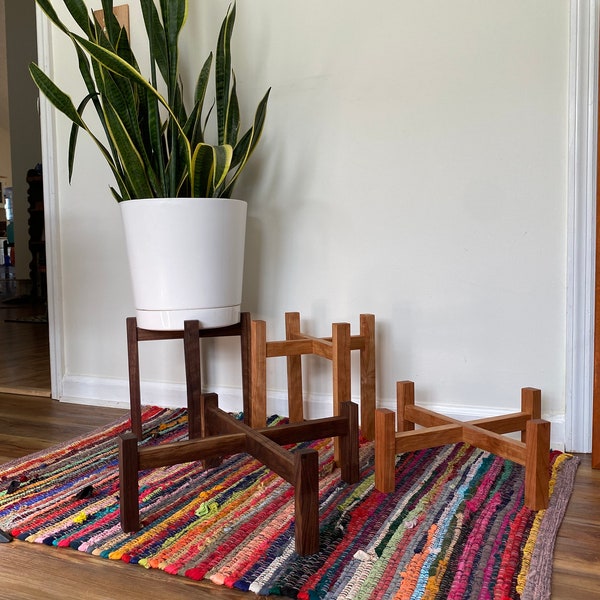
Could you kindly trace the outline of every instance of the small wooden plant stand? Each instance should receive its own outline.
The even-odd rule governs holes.
[[[239,323],[225,327],[205,329],[190,327],[179,330],[166,331],[162,330],[151,330],[139,328],[135,317],[126,318],[130,403],[131,431],[136,434],[138,440],[142,441],[141,391],[139,349],[139,342],[180,339],[184,340],[184,354],[186,363],[187,405],[190,412],[194,410],[193,398],[200,394],[202,385],[200,365],[200,346],[197,340],[206,338],[239,336],[240,341],[242,376],[243,404],[244,415],[250,414],[250,394],[249,383],[250,363],[249,350],[250,312],[241,312]],[[190,428],[194,427],[197,420],[192,418],[190,422]],[[190,437],[196,437],[195,433],[190,429]]]
[[[549,474],[550,422],[541,419],[541,391],[533,388],[523,388],[521,392],[521,411],[506,415],[463,422],[415,405],[414,383],[410,381],[397,382],[397,433],[395,429],[395,413],[387,409],[377,409],[375,419],[375,487],[384,493],[393,492],[395,485],[395,454],[449,444],[465,442],[517,463],[525,467],[525,505],[532,510],[547,509],[549,497]],[[521,431],[521,441],[506,437],[502,434]],[[423,429],[415,429],[415,425],[421,425]]]
[[[351,402],[340,403],[340,415],[278,426],[253,428],[219,408],[217,394],[201,394],[200,359],[200,339],[203,335],[197,321],[186,321],[183,334],[184,346],[188,400],[189,439],[150,447],[139,447],[138,442],[142,437],[135,431],[132,417],[132,431],[119,437],[120,510],[122,530],[128,532],[140,530],[139,491],[139,471],[193,461],[203,460],[206,468],[217,467],[223,456],[246,451],[295,487],[295,548],[299,555],[315,554],[319,548],[318,451],[309,449],[293,452],[281,447],[285,445],[330,437],[338,439],[341,450],[341,479],[348,483],[355,483],[359,480],[358,433],[358,406]],[[245,326],[239,328],[242,339],[242,357],[246,347]],[[130,362],[133,351],[137,354],[137,344],[129,346]],[[131,413],[139,400],[135,390]],[[211,334],[218,335],[218,330],[212,330]],[[141,416],[138,427],[141,433]]]
[[[340,406],[351,399],[351,351],[358,350],[360,354],[360,385],[361,433],[368,441],[375,438],[374,421],[376,397],[375,384],[376,380],[375,361],[375,317],[371,314],[360,314],[360,334],[351,335],[350,323],[333,323],[331,337],[315,337],[302,332],[300,325],[300,313],[289,312],[285,314],[286,340],[267,341],[265,320],[252,320],[250,326],[251,382],[251,412],[248,423],[254,427],[264,427],[267,415],[266,402],[266,358],[287,357],[288,411],[290,423],[304,422],[302,372],[301,356],[311,354],[324,358],[332,362],[333,398],[333,415],[340,415]],[[341,460],[342,454],[339,441],[334,440],[336,464]]]

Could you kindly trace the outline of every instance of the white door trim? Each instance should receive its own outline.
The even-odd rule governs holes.
[[[566,381],[565,447],[568,451],[591,452],[591,419],[593,399],[593,349],[595,273],[596,157],[598,86],[598,0],[571,0],[570,29],[569,129],[568,172],[567,274]]]
[[[62,285],[60,251],[60,223],[56,192],[57,186],[56,182],[57,172],[55,157],[56,134],[54,109],[48,100],[41,93],[39,102],[40,112],[43,174],[46,254],[47,288],[47,296],[49,324],[49,342],[52,398],[61,399],[63,393],[62,386],[64,370],[64,329],[62,313]],[[51,23],[36,4],[36,17],[38,52],[38,64],[47,74],[52,75],[53,63],[51,45]]]

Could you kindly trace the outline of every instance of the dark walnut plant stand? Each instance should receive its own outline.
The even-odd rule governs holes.
[[[299,331],[299,315],[289,312],[288,340],[269,345],[256,331],[264,331],[264,322],[251,322],[249,313],[242,313],[240,322],[232,326],[213,329],[200,329],[198,321],[185,321],[184,331],[155,331],[138,328],[135,318],[127,319],[131,420],[131,432],[121,435],[119,441],[121,524],[125,532],[140,530],[138,473],[142,470],[201,460],[207,468],[217,467],[222,457],[246,451],[295,487],[295,549],[301,555],[315,554],[319,549],[318,452],[308,449],[292,452],[281,446],[300,442],[332,437],[336,440],[337,458],[342,480],[353,484],[359,480],[358,447],[358,406],[350,400],[350,353],[352,349],[359,349],[364,357],[361,363],[363,386],[371,416],[367,418],[372,429],[375,399],[374,386],[374,338],[372,317],[361,317],[361,336],[349,336],[349,324],[342,324],[340,334],[334,324],[332,338],[309,338]],[[188,440],[145,448],[138,445],[143,436],[141,414],[141,396],[138,346],[140,341],[183,339],[185,360],[189,432]],[[244,423],[219,408],[217,394],[203,394],[200,365],[200,340],[207,337],[240,336],[241,346]],[[349,382],[343,391],[335,394],[334,416],[320,419],[304,420],[302,409],[302,372],[299,360],[301,354],[314,353],[333,361],[335,381]],[[265,427],[266,403],[264,362],[267,356],[287,356],[292,423],[272,428]]]

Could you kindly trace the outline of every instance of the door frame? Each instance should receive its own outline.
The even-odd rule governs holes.
[[[598,0],[571,0],[570,9],[569,112],[567,259],[567,284],[565,441],[566,451],[590,452],[592,437],[591,417],[593,408],[594,344],[595,267],[597,138],[598,86]]]
[[[55,142],[56,138],[55,115],[52,105],[43,94],[39,94],[39,107],[41,126],[41,144],[44,173],[43,177],[46,251],[47,289],[47,299],[49,330],[49,343],[51,386],[51,398],[60,400],[63,395],[64,355],[64,325],[62,313],[62,277],[60,251],[59,211],[56,194],[57,184],[57,167],[55,157]],[[46,73],[53,74],[53,56],[51,44],[51,23],[36,3],[36,18],[38,49],[38,64]]]

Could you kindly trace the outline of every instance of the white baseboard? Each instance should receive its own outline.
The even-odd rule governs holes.
[[[127,380],[68,376],[63,379],[63,394],[59,401],[81,404],[125,408],[129,408],[129,389]],[[184,384],[148,382],[142,382],[141,386],[142,404],[173,408],[186,406],[186,392]],[[441,405],[422,403],[424,407],[462,421],[486,418],[519,411],[520,407],[504,411],[494,410],[487,407],[475,407],[463,405]],[[215,386],[209,390],[218,394],[220,408],[230,412],[242,412],[242,393],[240,388]],[[312,394],[305,398],[305,413],[307,418],[323,418],[331,415],[331,396],[326,394]],[[551,416],[541,415],[551,422],[551,445],[553,449],[564,451],[565,443],[565,415]],[[267,414],[287,415],[287,395],[286,391],[268,390]],[[395,410],[396,404],[395,400],[378,400],[378,407]],[[352,398],[355,402],[359,403],[359,398]]]

